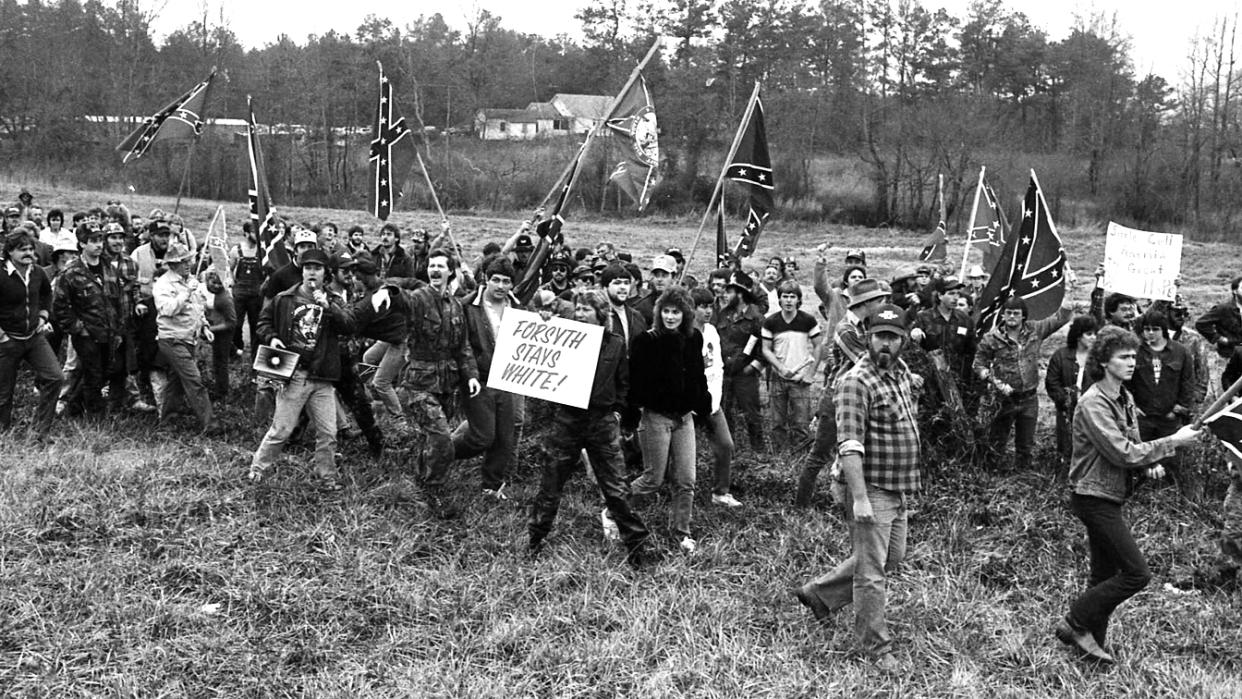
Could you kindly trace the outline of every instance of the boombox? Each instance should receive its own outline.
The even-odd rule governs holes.
[[[260,345],[257,350],[252,369],[261,376],[275,381],[286,382],[291,378],[298,364],[300,357],[297,353],[265,345]]]

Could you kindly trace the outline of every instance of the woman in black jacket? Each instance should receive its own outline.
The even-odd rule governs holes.
[[[625,425],[631,428],[637,423],[645,472],[631,483],[631,497],[640,498],[658,490],[667,476],[672,488],[671,530],[685,553],[693,552],[697,545],[689,533],[696,473],[696,444],[693,414],[710,415],[711,403],[702,356],[703,335],[694,327],[694,308],[689,292],[677,286],[666,291],[658,299],[653,310],[653,327],[634,338],[630,348],[630,372],[631,386]]]
[[[1071,450],[1071,424],[1078,397],[1093,383],[1086,368],[1086,359],[1097,333],[1098,323],[1093,316],[1083,315],[1074,318],[1069,327],[1066,346],[1058,349],[1049,360],[1045,380],[1046,391],[1056,407],[1056,427],[1058,454],[1068,462]]]

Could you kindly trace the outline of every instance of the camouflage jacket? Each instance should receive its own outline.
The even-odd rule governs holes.
[[[59,276],[57,281],[53,309],[56,326],[63,332],[69,335],[88,336],[96,342],[109,342],[114,338],[122,335],[129,316],[126,307],[123,284],[111,266],[101,259],[102,275],[98,276],[90,271],[84,260],[78,258],[73,260]]]
[[[460,300],[454,296],[442,294],[429,285],[409,293],[408,339],[406,384],[413,390],[442,394],[453,393],[458,386],[464,387],[469,379],[479,377],[477,364],[469,343],[464,309]]]

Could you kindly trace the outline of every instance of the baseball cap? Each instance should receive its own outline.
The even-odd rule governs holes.
[[[896,333],[904,337],[908,336],[908,330],[905,319],[906,315],[904,309],[890,303],[880,307],[870,319],[869,331],[873,333],[883,330]]]
[[[651,267],[652,271],[661,270],[668,272],[670,274],[675,274],[677,271],[677,261],[671,256],[666,254],[664,255],[658,255],[653,258]]]
[[[321,265],[327,269],[330,265],[330,260],[325,252],[317,248],[312,248],[302,252],[299,257],[299,263],[302,267],[309,263]]]

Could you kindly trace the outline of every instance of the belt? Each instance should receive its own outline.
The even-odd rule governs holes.
[[[1014,401],[1021,400],[1034,396],[1037,390],[1035,387],[1024,391],[1015,391],[1009,394],[1007,398]]]

